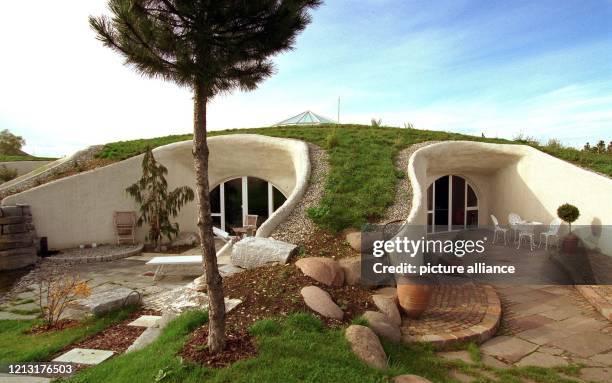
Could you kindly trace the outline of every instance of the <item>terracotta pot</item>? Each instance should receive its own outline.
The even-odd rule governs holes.
[[[572,254],[576,253],[578,242],[578,237],[570,232],[563,240],[562,245],[563,252],[568,254]]]
[[[418,318],[427,308],[432,294],[432,286],[423,284],[397,284],[397,293],[400,306],[408,317],[414,319]]]

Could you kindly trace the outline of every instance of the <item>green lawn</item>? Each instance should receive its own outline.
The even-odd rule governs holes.
[[[423,376],[436,383],[457,382],[448,375],[451,368],[481,379],[480,382],[490,382],[486,374],[497,376],[501,383],[521,383],[528,377],[533,382],[573,382],[560,376],[556,370],[531,367],[508,370],[499,370],[488,368],[479,363],[478,348],[472,344],[469,348],[475,363],[449,362],[438,357],[429,347],[417,344],[408,346],[383,343],[391,366],[387,371],[379,371],[368,367],[353,355],[341,329],[327,329],[320,320],[309,314],[294,313],[282,321],[270,320],[259,321],[250,330],[255,337],[259,353],[255,358],[241,361],[223,369],[212,369],[190,363],[177,356],[189,333],[207,321],[206,313],[190,311],[172,321],[155,342],[142,350],[113,358],[97,366],[86,369],[73,377],[70,382],[107,382],[112,383],[167,382],[256,382],[260,383],[273,382],[390,382],[392,377],[409,373]],[[576,374],[580,369],[572,367],[559,370],[567,374]]]
[[[45,361],[67,345],[85,338],[127,318],[135,309],[131,307],[115,312],[103,317],[88,319],[78,326],[60,331],[51,333],[31,335],[25,332],[42,321],[40,320],[0,320],[0,363],[11,363],[33,361]]]
[[[58,158],[44,157],[27,156],[19,155],[12,155],[0,154],[0,162],[21,161],[46,161],[55,160]]]
[[[237,129],[211,132],[210,136],[241,133],[263,134],[269,136],[300,139],[329,149],[331,170],[326,187],[326,193],[320,206],[309,212],[311,217],[318,224],[333,231],[338,231],[348,227],[360,227],[368,221],[382,216],[387,206],[393,202],[396,182],[398,176],[393,163],[398,151],[414,143],[432,140],[482,140],[496,143],[501,141],[450,133],[392,128],[375,128],[359,125],[324,125],[301,127],[278,127],[247,129]],[[157,138],[119,142],[106,144],[99,157],[121,160],[144,152],[147,146],[155,147],[173,142],[191,139],[191,135],[177,135]],[[328,141],[335,141],[333,147],[328,146]]]
[[[318,225],[333,231],[339,231],[348,227],[360,227],[366,222],[375,220],[383,215],[387,206],[393,202],[397,178],[405,175],[396,173],[393,161],[398,152],[411,144],[433,140],[468,140],[501,143],[515,143],[514,141],[491,139],[446,132],[381,127],[377,128],[361,125],[322,125],[301,127],[277,127],[246,129],[236,129],[211,132],[209,136],[240,133],[251,133],[277,137],[294,138],[313,143],[328,149],[331,169],[324,197],[319,207],[308,212]],[[173,142],[191,139],[191,135],[186,134],[147,139],[110,143],[105,146],[99,157],[121,160],[144,152],[147,146],[155,147]],[[594,170],[612,176],[612,156],[604,154],[586,153],[570,148],[558,148],[538,145],[531,143],[535,147],[560,158]]]

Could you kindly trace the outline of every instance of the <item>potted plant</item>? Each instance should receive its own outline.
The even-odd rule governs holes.
[[[572,233],[571,228],[571,224],[577,220],[580,215],[579,209],[575,206],[568,203],[565,203],[557,208],[557,213],[558,217],[569,225],[569,231],[568,235],[564,237],[562,245],[563,251],[566,253],[573,253],[576,251],[578,242],[578,237]]]

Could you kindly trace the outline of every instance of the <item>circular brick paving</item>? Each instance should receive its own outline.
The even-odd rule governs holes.
[[[435,285],[429,307],[418,320],[404,319],[402,326],[402,334],[404,342],[424,342],[431,343],[440,349],[458,343],[473,341],[481,343],[494,335],[499,325],[501,317],[501,304],[496,292],[491,286],[487,286],[471,284],[461,285]]]

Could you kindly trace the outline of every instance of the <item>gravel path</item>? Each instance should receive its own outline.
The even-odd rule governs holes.
[[[316,227],[312,220],[306,215],[306,210],[311,207],[317,206],[323,195],[326,180],[329,173],[329,164],[327,152],[318,146],[308,143],[311,166],[311,173],[308,187],[302,199],[297,205],[285,222],[278,226],[272,234],[272,238],[295,244],[300,244],[306,241],[315,231]]]
[[[439,142],[440,141],[429,141],[425,142],[419,143],[410,146],[399,153],[395,160],[395,165],[397,169],[403,171],[406,176],[398,181],[396,187],[395,200],[392,205],[388,207],[384,216],[380,221],[380,223],[385,223],[390,221],[407,219],[410,213],[412,198],[412,189],[408,175],[408,165],[411,155],[417,150],[426,146]]]

